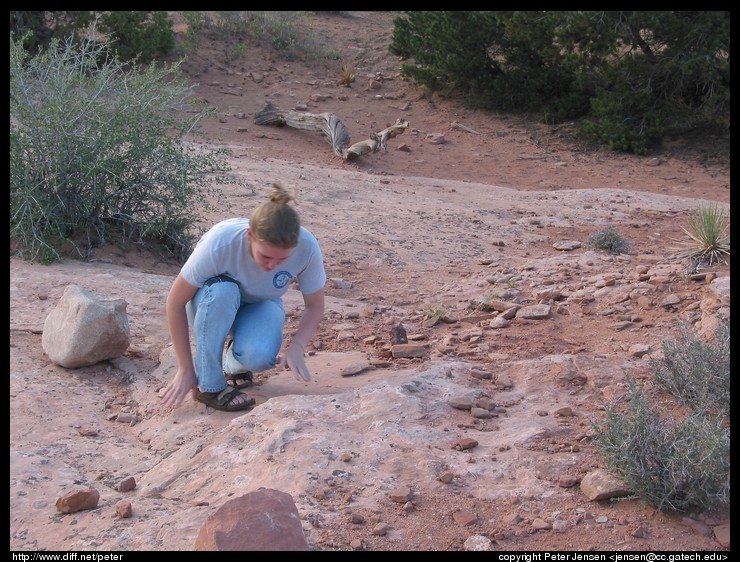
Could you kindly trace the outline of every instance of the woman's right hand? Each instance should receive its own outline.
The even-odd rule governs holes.
[[[295,379],[302,382],[306,382],[311,380],[311,374],[306,364],[304,347],[293,341],[288,347],[278,363],[278,368],[291,369]]]
[[[182,403],[189,392],[192,392],[194,398],[197,387],[197,377],[193,371],[184,371],[179,368],[174,378],[160,393],[160,398],[165,406],[177,407]]]
[[[186,305],[194,296],[199,288],[189,284],[180,273],[176,278],[167,296],[166,306],[167,320],[178,367],[174,378],[159,394],[163,404],[167,406],[177,407],[183,402],[189,391],[192,391],[194,399],[197,388],[197,377],[195,371],[189,338],[189,328],[186,310]]]

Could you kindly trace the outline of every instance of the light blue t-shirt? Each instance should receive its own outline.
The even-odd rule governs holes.
[[[293,278],[297,279],[301,292],[305,294],[311,294],[323,288],[327,279],[324,267],[322,254],[316,238],[305,228],[301,227],[297,246],[292,251],[290,256],[271,272],[264,271],[251,255],[247,236],[248,218],[230,218],[217,223],[202,237],[181,269],[181,274],[188,283],[198,287],[203,287],[207,279],[219,275],[227,275],[238,282],[240,289],[242,302],[252,303],[279,297],[286,293]]]

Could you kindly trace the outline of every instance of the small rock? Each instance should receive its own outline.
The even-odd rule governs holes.
[[[451,471],[446,471],[440,475],[438,479],[442,482],[446,484],[448,484],[453,481],[454,475]]]
[[[389,495],[389,499],[394,502],[399,503],[405,503],[411,500],[413,496],[413,493],[411,489],[405,486],[402,486],[391,491]]]
[[[124,518],[128,518],[132,517],[132,503],[128,500],[122,500],[117,503],[115,507],[116,513],[119,517]]]
[[[98,506],[98,502],[101,494],[93,488],[89,487],[77,487],[63,496],[57,499],[56,504],[57,511],[64,513],[73,513],[85,510],[94,509]]]
[[[391,344],[408,344],[408,339],[406,330],[403,324],[397,324],[391,331],[390,338]]]
[[[372,534],[376,536],[385,536],[388,532],[390,530],[390,526],[388,524],[382,523],[377,523],[373,528],[372,530]]]
[[[473,402],[472,398],[466,397],[453,397],[448,400],[448,404],[453,408],[463,410],[470,410],[473,406]]]
[[[461,450],[466,450],[471,449],[475,447],[479,444],[477,440],[470,438],[461,438],[455,443],[454,448]]]
[[[464,542],[463,547],[463,551],[491,551],[495,550],[492,541],[487,537],[480,535],[475,535],[470,537]]]
[[[459,525],[463,526],[467,526],[477,522],[478,518],[476,514],[472,512],[465,510],[460,510],[453,513],[453,518]]]
[[[136,481],[134,477],[129,477],[122,480],[118,483],[116,487],[117,491],[122,492],[128,492],[134,490],[136,487]]]

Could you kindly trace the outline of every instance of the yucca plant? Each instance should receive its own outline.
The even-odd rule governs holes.
[[[687,262],[691,268],[697,269],[705,264],[711,266],[717,263],[727,263],[725,258],[730,255],[729,215],[715,203],[701,207],[692,214],[689,220],[689,228],[681,227],[689,239],[673,240],[680,245],[674,249],[679,260]]]

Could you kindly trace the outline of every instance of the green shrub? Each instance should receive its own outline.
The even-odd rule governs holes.
[[[195,11],[181,11],[180,13],[187,23],[190,30],[195,31],[200,31],[209,28],[212,24],[212,20],[210,16],[207,12]]]
[[[135,59],[139,64],[147,64],[156,60],[163,60],[173,51],[175,44],[175,37],[171,21],[165,12],[161,11],[154,12],[140,11],[112,11],[102,13],[100,29],[107,34],[110,42],[110,51],[115,52],[120,61],[130,61]]]
[[[701,342],[691,335],[685,325],[681,327],[681,341],[665,341],[663,358],[649,358],[657,389],[667,391],[684,407],[679,409],[667,402],[660,404],[631,379],[625,405],[615,402],[608,404],[603,422],[593,421],[596,445],[608,468],[621,477],[638,497],[660,510],[712,509],[719,503],[730,502],[730,324],[728,319],[718,326],[712,345]]]
[[[658,384],[673,395],[679,402],[697,412],[707,412],[730,417],[730,320],[726,319],[718,327],[713,344],[709,344],[695,337],[688,326],[681,325],[678,340],[669,339],[664,341],[662,358],[650,357],[650,364]]]
[[[536,113],[547,123],[576,119],[579,138],[620,151],[643,154],[658,145],[666,135],[686,133],[699,128],[729,127],[730,87],[730,11],[609,11],[408,11],[395,18],[389,52],[405,59],[401,72],[435,92],[463,97],[473,106],[487,109]]]
[[[95,12],[89,11],[10,11],[10,32],[23,41],[24,46],[30,53],[34,54],[47,48],[53,38],[60,40],[75,35],[95,21]]]
[[[661,140],[664,131],[657,124],[649,122],[650,113],[647,108],[652,102],[649,95],[645,92],[634,93],[628,96],[621,89],[613,90],[602,90],[591,99],[591,110],[588,116],[581,120],[576,134],[579,139],[590,143],[606,145],[610,150],[644,155]]]
[[[100,31],[106,35],[109,42],[109,51],[116,53],[120,61],[130,61],[136,59],[139,64],[147,64],[155,60],[164,60],[175,48],[175,37],[171,22],[166,12],[160,11],[15,11],[10,13],[10,30],[17,38],[23,38],[24,45],[31,55],[47,48],[53,39],[64,41],[72,37],[78,38]]]
[[[603,251],[614,254],[625,253],[630,250],[630,243],[614,228],[610,226],[594,233],[590,235],[587,241],[587,246],[593,249]]]
[[[628,394],[626,411],[622,411],[613,404],[608,405],[603,423],[595,423],[595,442],[608,468],[623,479],[630,489],[644,501],[659,510],[686,511],[692,509],[710,510],[720,503],[729,501],[730,479],[730,432],[726,420],[722,418],[691,414],[681,422],[661,414],[645,392],[633,386]]]
[[[125,66],[114,56],[105,57],[105,48],[90,41],[54,40],[48,50],[31,57],[11,33],[10,46],[10,225],[11,251],[28,260],[48,262],[70,255],[87,257],[93,248],[106,243],[125,244],[130,242],[149,245],[179,259],[189,253],[200,211],[209,208],[207,196],[216,190],[212,184],[228,182],[224,150],[213,150],[186,142],[192,140],[203,112],[191,112],[191,89],[181,82],[178,64],[162,67]]]

